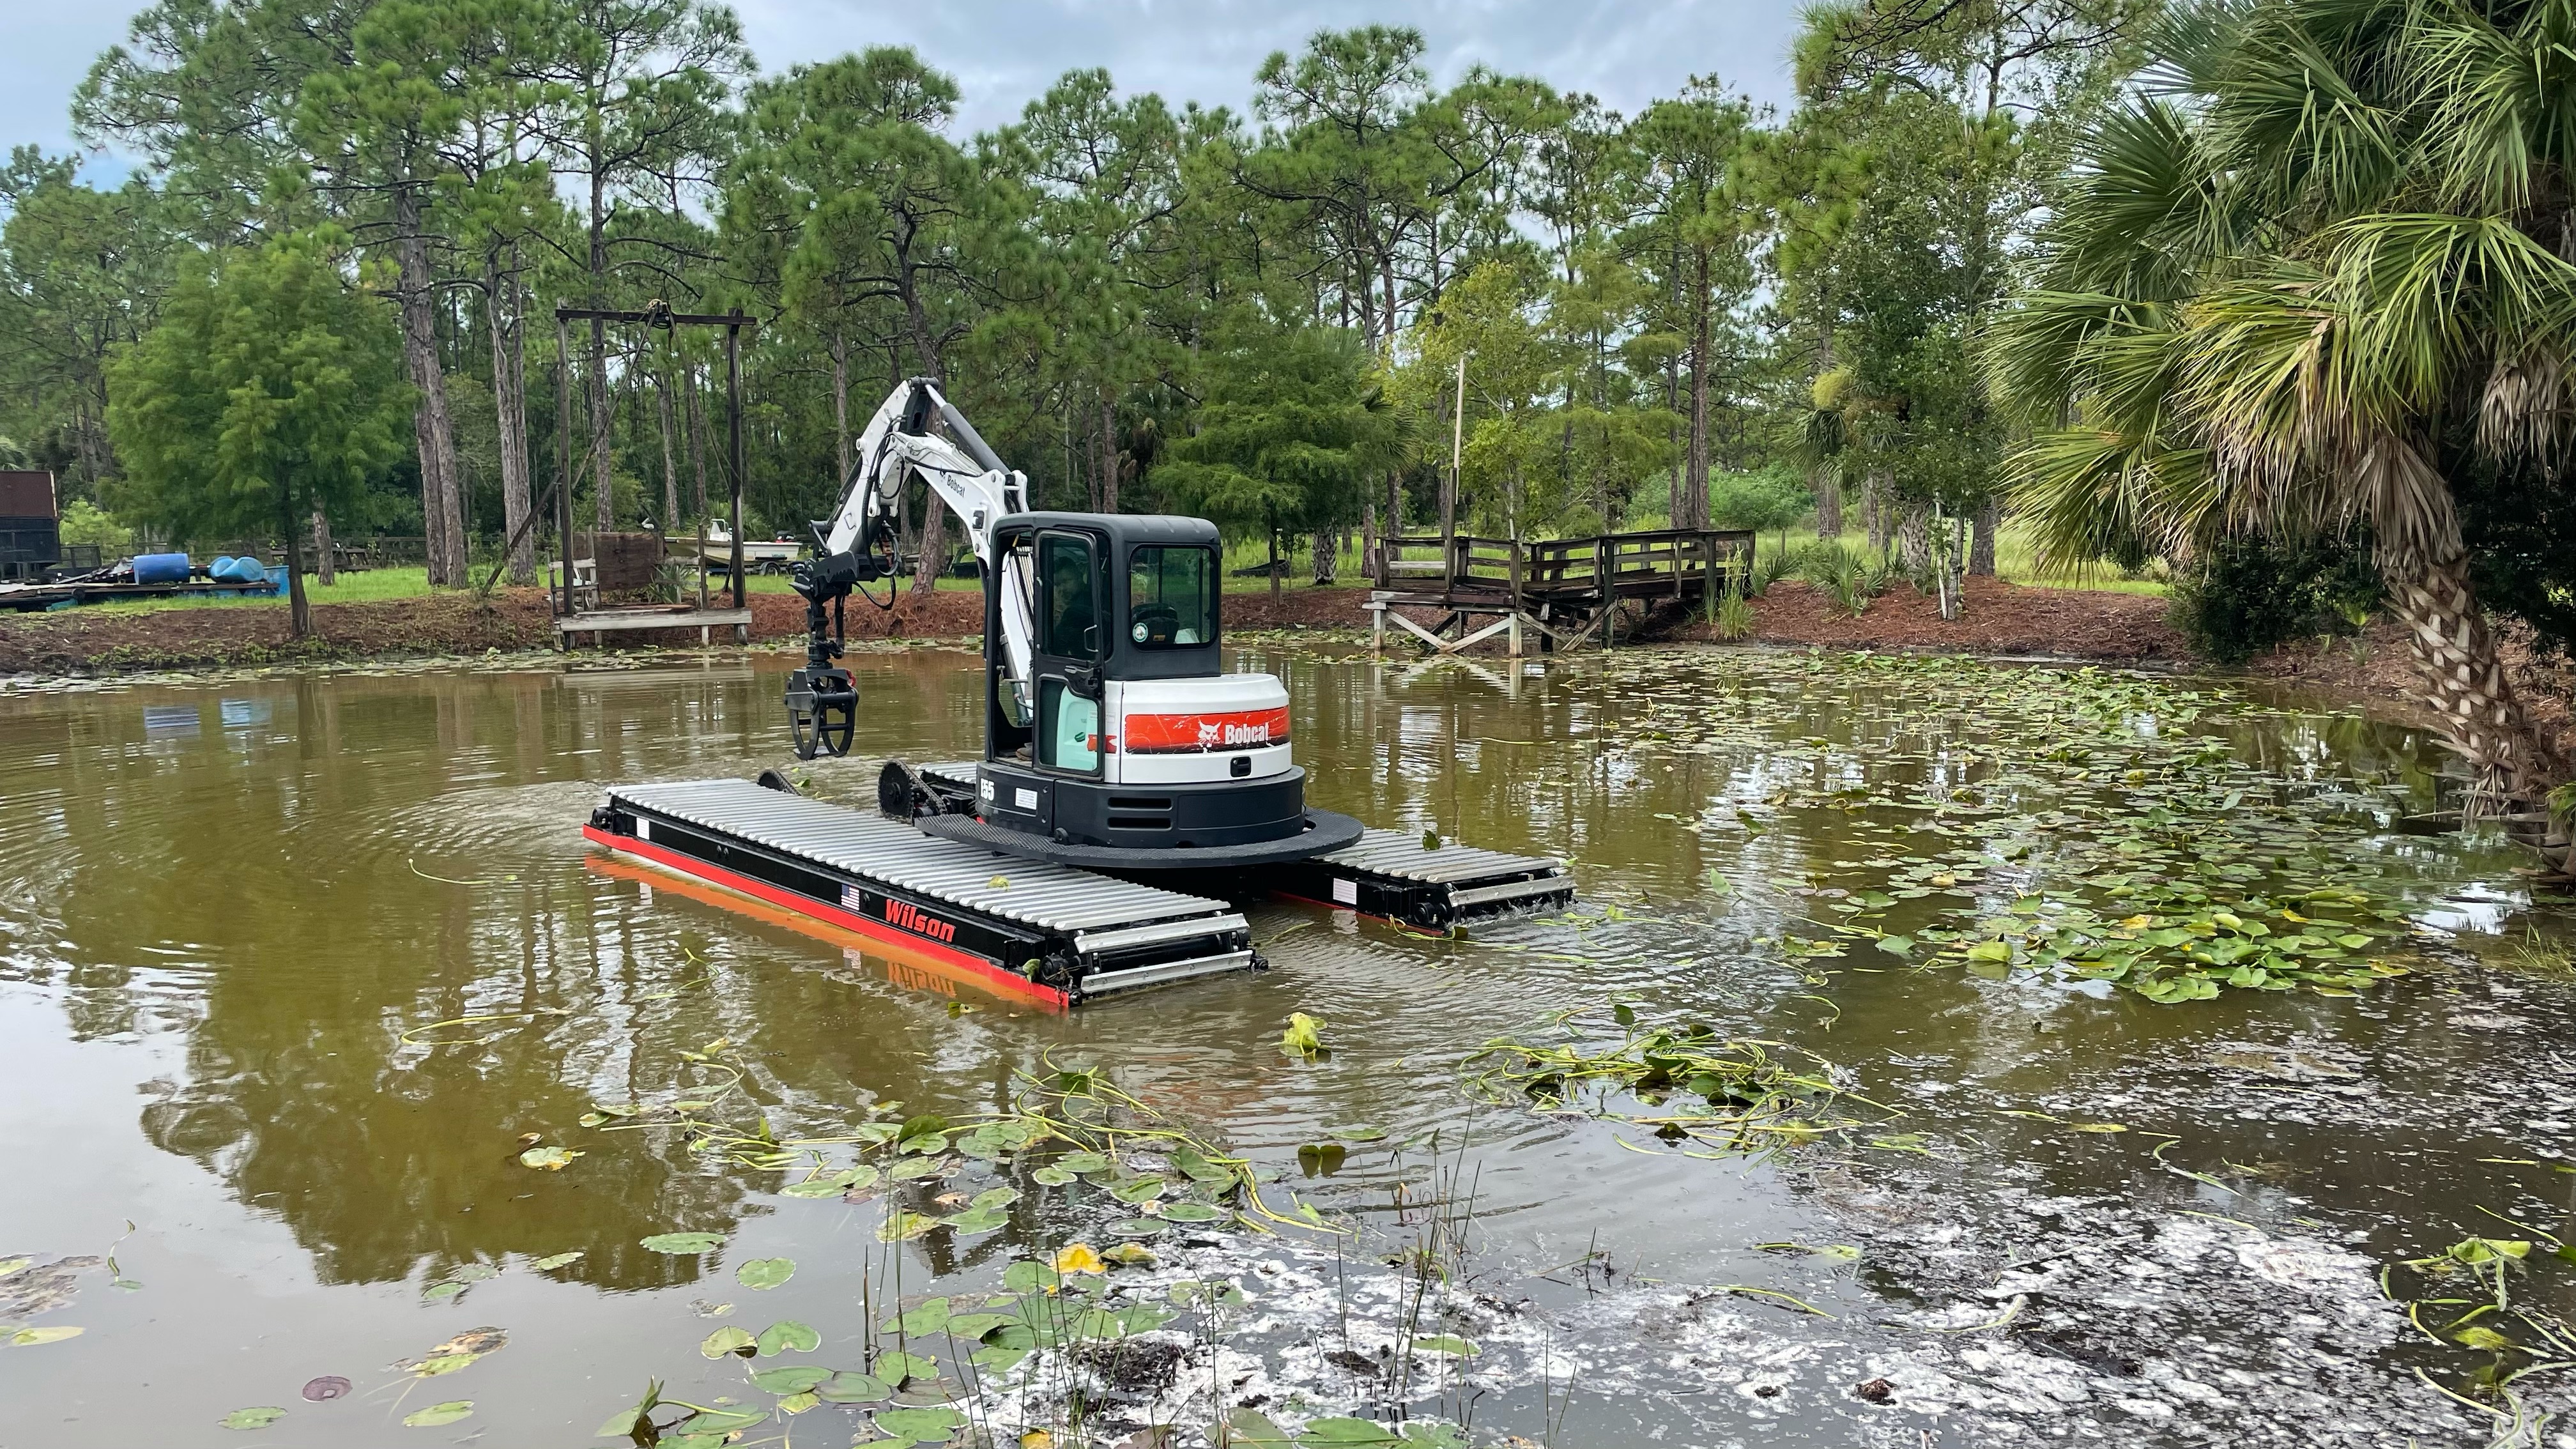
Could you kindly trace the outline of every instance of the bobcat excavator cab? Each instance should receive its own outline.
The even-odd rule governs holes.
[[[818,528],[824,552],[790,574],[808,609],[808,663],[790,678],[785,699],[801,757],[847,752],[858,702],[835,623],[850,591],[896,573],[892,523],[901,491],[918,477],[963,523],[985,580],[985,751],[971,789],[893,760],[882,771],[880,807],[930,833],[1022,856],[1091,868],[1198,869],[1298,860],[1353,844],[1364,827],[1349,817],[1305,806],[1305,772],[1294,763],[1287,692],[1272,675],[1226,672],[1221,641],[1221,542],[1214,525],[1190,517],[1025,512],[1026,479],[1005,467],[928,379],[911,379],[886,401],[864,431],[839,518]]]
[[[1570,903],[1573,880],[1555,858],[1509,855],[1380,828],[1305,803],[1306,772],[1294,762],[1289,695],[1275,676],[1225,669],[1220,536],[1199,518],[1029,511],[1025,477],[1005,466],[928,378],[900,384],[863,429],[839,514],[816,527],[820,551],[790,570],[808,616],[807,656],[784,693],[798,757],[847,755],[856,734],[858,680],[840,663],[848,595],[901,574],[894,521],[906,489],[917,479],[962,522],[983,574],[983,758],[951,763],[884,762],[875,814],[802,795],[779,776],[612,786],[584,833],[597,846],[868,938],[909,962],[1006,994],[1060,1007],[1111,992],[1260,966],[1238,900],[1264,894],[1311,901],[1435,932],[1501,912]]]

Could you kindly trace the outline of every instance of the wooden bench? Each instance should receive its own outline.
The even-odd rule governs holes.
[[[590,633],[594,647],[604,647],[606,634],[690,628],[698,628],[702,648],[711,642],[711,631],[717,627],[731,627],[736,644],[748,644],[752,613],[751,609],[696,609],[683,606],[651,606],[645,607],[596,610],[557,617],[554,622],[559,647],[569,647],[577,634]]]

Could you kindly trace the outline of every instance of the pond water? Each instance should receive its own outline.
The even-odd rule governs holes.
[[[605,783],[747,774],[785,760],[780,656],[567,671],[522,663],[21,692],[0,705],[0,1445],[580,1443],[659,1382],[666,1444],[824,1444],[1050,1431],[1058,1444],[1238,1442],[1366,1443],[1409,1422],[1410,1442],[1629,1444],[2550,1444],[2569,1438],[2576,1249],[2576,996],[2566,904],[2531,900],[2506,845],[2400,827],[2433,804],[2442,755],[2424,735],[2220,682],[1919,659],[1649,649],[1539,664],[1380,664],[1346,649],[1250,645],[1240,662],[1287,678],[1312,801],[1385,825],[1573,862],[1577,908],[1436,940],[1299,904],[1253,909],[1269,970],[1049,1015],[592,853],[577,832]],[[976,662],[924,649],[858,658],[863,704],[855,758],[806,768],[815,794],[871,800],[875,757],[975,754]],[[1111,1136],[1117,1163],[1070,1182],[1036,1112],[1179,1134]],[[1056,1280],[1010,1264],[1125,1239],[1134,1261]],[[1032,1303],[1072,1304],[1090,1328],[992,1329]],[[1281,1050],[1296,1012],[1320,1019],[1324,1054]]]

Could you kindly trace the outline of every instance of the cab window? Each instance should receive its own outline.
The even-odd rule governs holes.
[[[1215,642],[1217,570],[1214,551],[1200,546],[1140,546],[1131,551],[1129,573],[1130,616],[1125,637],[1137,647],[1152,649],[1191,647]]]
[[[1088,540],[1074,536],[1049,534],[1040,539],[1040,560],[1045,593],[1045,627],[1040,652],[1057,658],[1090,659],[1100,655],[1099,621],[1092,548]]]

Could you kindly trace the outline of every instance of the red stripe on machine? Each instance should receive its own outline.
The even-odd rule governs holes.
[[[1290,739],[1289,711],[1284,707],[1265,710],[1186,714],[1130,714],[1125,717],[1123,747],[1130,754],[1225,752],[1258,748],[1287,743]]]
[[[888,923],[944,943],[953,942],[956,929],[955,924],[934,917],[907,903],[889,898],[884,904],[884,918]]]
[[[944,963],[970,971],[986,982],[1060,1011],[1071,1004],[1067,993],[1031,981],[958,947],[925,944],[915,936],[892,934],[886,924],[638,838],[618,835],[585,825],[582,834],[594,844],[614,852],[635,856],[664,868],[901,948],[921,952]]]

